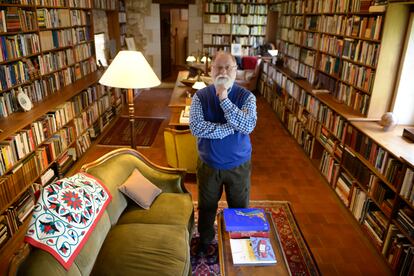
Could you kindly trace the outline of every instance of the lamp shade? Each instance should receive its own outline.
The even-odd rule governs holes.
[[[202,81],[196,81],[192,87],[193,89],[198,90],[206,87],[206,84]]]
[[[278,50],[268,50],[268,52],[273,58],[273,56],[277,56],[278,52]]]
[[[207,59],[206,56],[204,56],[201,58],[201,62],[203,63],[207,62],[205,61],[211,62],[211,59],[208,57]]]
[[[196,58],[193,56],[191,55],[187,57],[186,62],[190,62],[191,63],[196,61]]]
[[[148,88],[160,85],[160,81],[147,61],[140,51],[120,51],[100,79],[99,83],[107,86],[119,88],[130,89]]]

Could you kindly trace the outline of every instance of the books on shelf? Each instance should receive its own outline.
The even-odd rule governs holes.
[[[277,262],[271,243],[269,238],[250,237],[246,239],[230,239],[230,244],[232,253],[233,263],[235,265],[267,265],[276,264]]]
[[[227,231],[269,231],[269,224],[266,217],[264,210],[259,208],[226,208],[223,210],[223,214],[226,230]]]

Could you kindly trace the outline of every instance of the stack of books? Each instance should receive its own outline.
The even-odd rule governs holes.
[[[264,210],[259,208],[227,208],[223,210],[224,221],[226,230],[229,234],[233,261],[233,265],[267,265],[276,264],[277,262],[269,237],[269,232],[270,228]]]

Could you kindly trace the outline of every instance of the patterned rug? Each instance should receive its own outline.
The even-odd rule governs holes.
[[[155,118],[135,117],[134,127],[135,141],[136,146],[148,147],[152,145],[160,126],[164,119],[165,118]],[[112,127],[98,143],[102,145],[121,146],[129,146],[131,143],[131,130],[129,119],[128,117],[119,117],[115,123]]]
[[[291,274],[295,276],[320,275],[319,270],[295,220],[289,202],[279,201],[260,201],[250,200],[250,207],[262,208],[271,213],[274,224],[278,231]],[[199,235],[196,228],[191,243],[191,253],[192,275],[199,276],[205,275],[212,276],[220,275],[220,267],[218,257],[217,234],[213,243],[208,249],[206,256],[202,257],[197,256],[196,247],[199,237]],[[218,212],[227,207],[227,202],[219,202],[219,208]],[[197,202],[194,201],[196,221],[198,216],[197,207]]]

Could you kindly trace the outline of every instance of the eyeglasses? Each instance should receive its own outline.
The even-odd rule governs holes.
[[[233,70],[234,69],[238,67],[235,65],[227,65],[225,66],[213,66],[213,67],[215,70],[220,71],[224,69],[227,71]]]

